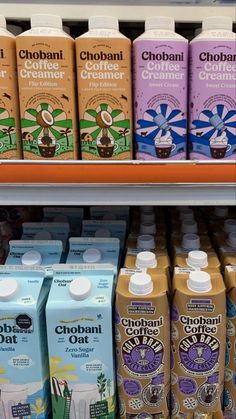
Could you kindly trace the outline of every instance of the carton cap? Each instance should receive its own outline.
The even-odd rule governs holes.
[[[34,240],[50,240],[52,239],[52,235],[49,231],[43,230],[41,231],[40,231],[34,235]]]
[[[53,222],[57,223],[58,222],[68,223],[69,221],[68,216],[67,216],[63,214],[58,214],[58,215],[54,217]]]
[[[228,235],[227,243],[228,243],[230,247],[236,248],[236,232],[233,232]]]
[[[89,24],[88,22],[89,30],[94,29],[108,29],[119,30],[119,23],[117,18],[113,16],[91,16],[89,19]]]
[[[91,282],[89,279],[89,278],[81,276],[81,277],[78,278],[73,280],[70,284],[69,287],[69,292],[71,296],[74,300],[84,300],[88,298],[91,292],[92,286]]]
[[[227,217],[228,215],[228,207],[222,206],[218,206],[220,207],[215,207],[214,211],[214,215],[217,217]]]
[[[155,223],[149,222],[142,222],[140,225],[140,233],[143,234],[155,234],[156,232],[156,227]]]
[[[223,228],[225,233],[229,233],[228,234],[232,232],[236,232],[236,220],[234,219],[228,219],[224,221],[224,228]]]
[[[208,260],[207,253],[203,251],[197,250],[193,250],[188,253],[188,257],[186,261],[188,266],[195,268],[204,268],[208,266]]]
[[[172,17],[164,16],[151,16],[153,17],[148,17],[145,22],[145,31],[155,29],[161,29],[174,31],[175,29],[175,22],[173,18]]]
[[[99,249],[93,248],[89,248],[91,249],[86,249],[82,257],[84,262],[87,263],[96,263],[100,261],[102,257],[101,251]]]
[[[21,261],[22,265],[29,266],[41,265],[42,263],[42,258],[41,253],[35,250],[31,250],[23,254],[22,258],[21,256]]]
[[[194,220],[194,213],[192,209],[191,209],[185,208],[187,209],[184,209],[179,212],[179,216],[182,221],[185,220]]]
[[[155,248],[155,241],[153,236],[151,235],[139,235],[137,239],[137,248],[140,249],[150,250]]]
[[[182,243],[182,247],[185,249],[199,250],[200,248],[200,237],[196,234],[184,234],[183,236]]]
[[[154,253],[149,251],[144,251],[139,253],[138,252],[136,259],[136,267],[139,268],[154,268],[157,266],[157,262],[156,257]]]
[[[109,238],[111,237],[111,233],[109,229],[103,228],[98,228],[100,229],[96,230],[94,237],[103,238]]]
[[[222,29],[232,31],[233,26],[233,22],[231,18],[230,17],[222,16],[213,16],[203,19],[202,28],[203,31],[215,29]]]
[[[117,220],[117,218],[115,214],[111,212],[107,212],[105,215],[104,213],[103,220],[109,220],[107,221],[111,220],[109,221],[115,220],[113,221]]]
[[[144,211],[142,212],[141,213],[141,222],[154,222],[155,220],[155,213],[152,211]]]
[[[132,275],[131,275],[129,283],[129,291],[131,294],[138,295],[146,295],[152,292],[153,290],[153,282],[150,275],[145,273],[136,273]]]
[[[187,281],[187,285],[189,290],[194,291],[192,292],[202,293],[210,291],[212,287],[210,275],[206,272],[200,271],[194,271],[196,272],[192,272],[189,274],[189,278]]]
[[[183,220],[181,226],[181,232],[184,233],[197,233],[198,231],[198,227],[196,221],[193,219],[185,219],[187,220]]]
[[[4,16],[2,15],[0,15],[0,28],[6,29],[6,20]]]
[[[13,278],[8,278],[1,281],[0,282],[0,301],[2,301],[3,302],[12,300],[18,291],[18,282]]]
[[[40,27],[48,27],[52,28],[61,29],[62,31],[62,19],[61,17],[57,15],[47,14],[33,14],[31,17],[31,28]]]

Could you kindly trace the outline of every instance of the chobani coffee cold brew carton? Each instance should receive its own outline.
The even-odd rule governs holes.
[[[220,262],[215,252],[214,251],[212,252],[214,253],[197,250],[193,250],[187,253],[180,254],[176,254],[175,258],[174,259],[174,267],[185,268],[190,268],[198,270],[206,270],[211,269],[220,270],[221,266]]]
[[[116,406],[115,391],[115,382],[112,323],[113,281],[114,270],[112,265],[92,264],[69,265],[54,265],[54,277],[46,309],[50,367],[51,389],[53,419],[102,419],[106,418],[115,419]]]
[[[116,298],[115,323],[115,331],[117,358],[117,378],[120,414],[120,419],[140,419],[145,418],[152,419],[169,418],[168,402],[170,382],[170,371],[169,367],[170,357],[169,349],[170,347],[169,326],[168,281],[165,273],[155,273],[150,275],[140,271],[136,272],[128,269],[121,269],[117,287]]]
[[[168,273],[170,265],[169,258],[166,251],[161,251],[156,253],[149,251],[139,251],[139,249],[134,249],[130,248],[127,252],[124,265],[127,268],[136,268],[145,270],[149,270],[151,271],[155,269],[162,270]]]
[[[48,294],[48,284],[44,280],[44,273],[43,269],[33,267],[7,266],[1,266],[0,271],[0,382],[0,419],[24,418],[39,419],[49,419],[49,376],[46,329],[45,314],[45,306]]]
[[[227,265],[236,265],[236,232],[231,232],[226,239],[222,241],[218,250],[219,257],[221,261],[223,268]]]
[[[62,20],[59,16],[43,14],[37,14],[31,16],[31,29],[19,35],[16,40],[18,78],[20,99],[21,133],[23,144],[24,159],[50,160],[48,159],[67,160],[75,159],[78,155],[77,144],[77,122],[75,88],[75,67],[74,40],[62,30]]]
[[[95,160],[102,159],[123,160],[132,159],[132,102],[131,87],[132,83],[131,74],[131,41],[119,32],[118,22],[117,18],[109,16],[92,16],[89,20],[89,31],[76,39],[76,54],[77,70],[79,117],[80,123],[80,136],[82,156],[82,160]]]
[[[150,251],[154,251],[154,252],[167,249],[166,248],[166,241],[165,237],[162,236],[158,237],[151,234],[142,234],[130,233],[128,236],[126,243],[126,246],[129,250],[129,248],[134,249],[138,249],[139,251],[143,251],[145,250]]]
[[[236,418],[236,266],[226,266],[225,271],[225,283],[227,295],[227,333],[226,356],[225,382],[224,403],[225,410],[234,412]]]
[[[181,237],[175,238],[173,238],[172,247],[172,253],[174,257],[178,254],[185,254],[193,250],[200,250],[212,253],[215,253],[214,249],[213,249],[209,239],[205,242],[204,237],[200,236],[197,234],[191,233],[187,233],[189,234],[185,234]]]
[[[223,279],[220,273],[210,273],[199,271],[195,271],[188,273],[180,273],[176,269],[173,280],[172,322],[171,333],[171,353],[172,417],[180,419],[182,414],[188,414],[193,416],[194,412],[210,413],[221,412],[221,400],[224,384],[224,373],[226,330],[226,297]]]
[[[236,233],[236,219],[231,218],[225,220],[221,227],[216,225],[212,229],[212,237],[213,243],[216,248],[219,248],[223,241],[227,240],[230,233]]]

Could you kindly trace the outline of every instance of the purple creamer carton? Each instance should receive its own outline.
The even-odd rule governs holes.
[[[190,92],[189,109],[189,138],[190,142],[189,147],[190,159],[225,159],[234,160],[236,156],[236,44],[236,36],[232,31],[232,19],[225,17],[210,17],[203,21],[203,32],[190,43],[190,73],[189,88]]]
[[[160,17],[149,17],[145,23],[145,32],[138,38],[134,41],[133,52],[134,104],[135,126],[135,158],[141,160],[161,160],[165,159],[178,160],[182,160],[186,159],[187,130],[187,87],[188,55],[188,41],[184,38],[174,32],[174,20],[169,17]]]

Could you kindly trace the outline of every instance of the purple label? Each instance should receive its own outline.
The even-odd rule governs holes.
[[[178,321],[179,317],[179,314],[176,304],[173,303],[172,305],[171,312],[171,319],[174,321]]]
[[[182,393],[186,395],[189,395],[195,393],[197,389],[197,385],[195,381],[193,379],[185,378],[179,378],[178,383],[179,388]]]
[[[118,312],[117,308],[115,308],[115,312],[114,316],[115,320],[115,324],[119,324],[121,319],[120,316],[119,312]]]
[[[135,396],[139,394],[140,394],[141,390],[141,386],[139,382],[135,380],[130,380],[126,379],[123,381],[124,389],[127,395],[131,396]]]
[[[211,371],[215,366],[219,359],[219,349],[220,347],[219,342],[216,338],[209,335],[201,334],[196,334],[185,338],[180,342],[179,347],[179,351],[182,367],[186,370],[197,374],[198,375],[204,375],[204,373]]]
[[[122,349],[122,354],[125,366],[128,370],[131,375],[151,375],[155,372],[157,372],[162,365],[163,357],[163,347],[162,343],[158,340],[152,337],[142,336],[136,336],[124,342]]]
[[[135,132],[136,159],[145,160],[170,159],[179,160],[186,159],[186,132],[187,110],[187,85],[188,53],[188,43],[183,40],[137,40],[134,44],[133,50],[134,64],[133,62],[134,92]]]
[[[190,106],[189,112],[190,118],[190,159],[235,159],[236,147],[236,102],[235,98],[236,82],[235,41],[199,41],[195,41],[190,44]]]

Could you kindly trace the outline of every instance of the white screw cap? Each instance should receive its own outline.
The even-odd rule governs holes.
[[[141,273],[137,273],[132,275],[131,275],[129,283],[129,291],[131,294],[138,295],[146,295],[152,292],[153,290],[153,282],[150,275],[149,274]]]
[[[222,16],[213,16],[203,19],[202,28],[203,31],[215,29],[222,29],[232,31],[233,26],[233,22],[231,18],[230,17]]]
[[[225,233],[229,233],[228,234],[232,232],[236,232],[236,220],[234,219],[228,219],[224,221],[224,228],[223,228]]]
[[[220,207],[215,207],[214,211],[214,215],[217,217],[227,217],[228,215],[228,207],[218,206]]]
[[[143,234],[151,234],[151,235],[156,233],[156,227],[155,223],[149,222],[144,222],[140,224],[140,233]]]
[[[68,216],[67,216],[63,214],[58,214],[58,215],[54,217],[53,221],[56,223],[59,222],[59,223],[63,222],[64,223],[68,223],[69,221],[69,220]]]
[[[113,16],[91,16],[89,19],[89,24],[88,22],[89,30],[94,29],[108,29],[119,30],[119,23],[117,18]]]
[[[183,220],[181,226],[181,232],[184,233],[197,233],[198,231],[198,226],[195,220],[191,219],[186,219],[188,220]]]
[[[190,250],[199,250],[200,248],[200,238],[198,235],[194,234],[184,234],[183,236],[182,243],[182,247],[185,249]]]
[[[103,220],[109,220],[107,221],[111,220],[109,221],[113,220],[117,220],[117,218],[115,214],[111,212],[107,212],[105,215],[104,213]]]
[[[47,14],[33,14],[31,17],[31,28],[40,27],[48,27],[52,28],[61,29],[61,31],[63,26],[62,23],[62,19],[61,17],[57,15]]]
[[[35,240],[50,240],[52,239],[52,235],[49,231],[43,230],[35,234],[34,239]]]
[[[141,212],[141,222],[154,222],[155,220],[155,213],[151,211],[144,211],[146,212]]]
[[[208,266],[208,260],[207,253],[203,251],[197,250],[193,250],[188,253],[188,257],[186,261],[188,266],[195,268],[204,268]]]
[[[8,278],[0,281],[0,301],[4,302],[12,300],[14,298],[18,291],[18,282],[13,278]]]
[[[228,235],[227,243],[228,243],[230,247],[235,248],[236,248],[236,232],[233,232]]]
[[[96,231],[94,237],[103,238],[107,238],[111,237],[111,233],[109,229],[101,228],[97,230]]]
[[[40,253],[38,251],[34,250],[31,250],[22,255],[21,261],[22,265],[29,266],[41,265],[42,263],[42,257]]]
[[[0,28],[6,29],[6,20],[4,16],[2,15],[0,15]]]
[[[210,291],[212,287],[211,279],[210,275],[206,272],[200,271],[190,272],[188,281],[187,282],[188,289],[194,292],[200,293],[204,293]]]
[[[151,17],[148,17],[145,22],[145,31],[155,29],[161,29],[174,31],[175,29],[175,23],[173,18],[172,17],[162,16],[155,16]]]
[[[181,220],[194,220],[194,213],[192,209],[187,209],[189,208],[185,209],[184,209],[179,212],[180,221]]]
[[[96,263],[100,261],[102,257],[101,251],[99,249],[93,248],[88,248],[90,249],[86,249],[82,257],[84,262],[87,263]]]
[[[137,239],[137,248],[140,249],[146,250],[150,250],[155,248],[155,241],[153,236],[151,235],[139,235]]]
[[[154,268],[157,266],[157,262],[156,257],[154,253],[149,251],[144,251],[139,253],[138,252],[136,259],[136,267],[139,268]]]
[[[69,287],[69,292],[71,296],[74,300],[84,300],[88,298],[91,292],[92,286],[91,282],[89,279],[89,278],[81,276],[81,277],[78,278],[73,280],[70,284]]]

